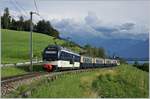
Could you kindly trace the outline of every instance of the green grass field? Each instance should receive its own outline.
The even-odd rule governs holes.
[[[2,50],[1,48],[2,54],[2,63],[15,63],[20,62],[29,61],[29,32],[19,31],[9,30],[5,29],[1,29],[2,37]],[[54,42],[53,37],[48,36],[40,33],[33,33],[33,47],[34,59],[36,56],[39,60],[41,57],[41,56],[43,49],[49,45],[50,44],[54,44]],[[54,41],[56,41],[58,45],[62,45],[66,43],[66,41],[57,39]],[[71,48],[73,50],[77,52],[79,52],[81,49],[79,47],[75,46]]]
[[[27,97],[34,98],[56,98],[60,97],[65,98],[98,98],[102,97],[109,98],[138,98],[143,97],[148,98],[149,88],[149,81],[148,72],[146,72],[136,68],[129,65],[122,65],[120,66],[113,68],[115,69],[110,69],[104,68],[97,71],[84,72],[76,74],[69,74],[63,75],[59,77],[56,80],[52,81],[47,80],[49,79],[44,79],[40,84],[33,89],[31,90],[31,94]],[[22,89],[20,90],[26,90],[28,88],[24,86],[20,86],[15,94],[11,94],[6,97],[20,97],[19,93],[22,93],[18,90]],[[34,83],[27,87],[29,88],[35,85]]]
[[[109,74],[105,75],[99,75],[96,80],[94,80],[92,85],[95,91],[96,92],[97,92],[99,96],[107,98],[111,97],[116,98],[148,98],[149,94],[149,77],[148,72],[146,72],[136,68],[136,67],[124,65],[125,66],[119,66],[116,70],[116,74],[114,75]]]
[[[29,73],[25,70],[26,68],[27,67],[22,67],[21,69],[17,67],[2,67],[1,70],[1,77],[8,77],[17,75]]]
[[[27,66],[10,66],[12,67],[9,66],[7,67],[1,67],[1,77],[8,77],[12,76],[25,74],[29,73],[29,67]],[[45,71],[41,68],[43,67],[39,65],[40,66],[37,65],[35,66],[33,66],[33,71],[38,71],[36,72],[41,71]]]

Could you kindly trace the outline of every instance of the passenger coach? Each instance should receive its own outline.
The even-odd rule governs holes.
[[[92,57],[82,56],[81,55],[80,62],[80,68],[92,68],[93,66],[93,58]]]
[[[44,49],[43,54],[43,60],[45,63],[43,67],[48,71],[59,70],[77,69],[82,68],[82,69],[91,68],[95,68],[104,67],[115,66],[119,65],[119,61],[115,59],[111,59],[97,58],[90,57],[84,56],[80,56],[79,54],[72,52],[72,51],[61,46],[54,45],[50,45]]]
[[[74,69],[78,69],[80,66],[80,55],[71,51],[70,50],[60,46],[52,45],[50,45],[46,48],[45,49],[43,53],[43,59],[45,63],[44,67],[45,69],[51,71],[56,70],[60,69],[58,70]]]

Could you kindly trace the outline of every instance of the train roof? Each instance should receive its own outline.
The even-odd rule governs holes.
[[[78,55],[76,56],[81,56],[77,53],[76,53],[69,49],[65,47],[58,45],[48,45],[47,49],[48,48],[55,48],[59,50],[73,54]]]

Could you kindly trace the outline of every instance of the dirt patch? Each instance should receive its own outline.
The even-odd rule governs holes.
[[[83,87],[85,91],[84,93],[84,96],[95,98],[98,97],[97,93],[92,90],[92,83],[96,78],[98,75],[98,73],[95,73],[95,75],[89,76],[85,76],[80,78],[81,85],[82,89]]]

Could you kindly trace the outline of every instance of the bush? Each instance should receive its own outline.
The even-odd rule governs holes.
[[[143,65],[139,66],[139,70],[140,68],[141,70],[149,72],[149,63],[144,63]]]
[[[149,85],[148,80],[148,73],[145,72],[137,69],[137,68],[130,66],[126,66],[127,65],[123,66],[119,66],[117,70],[117,74],[113,75],[111,74],[107,74],[98,76],[96,80],[92,83],[92,86],[96,92],[97,92],[100,97],[113,98],[133,98],[148,97],[148,83]]]
[[[136,67],[137,67],[137,68],[147,72],[149,72],[149,63],[147,63],[141,64],[141,65],[136,62],[132,65]]]

